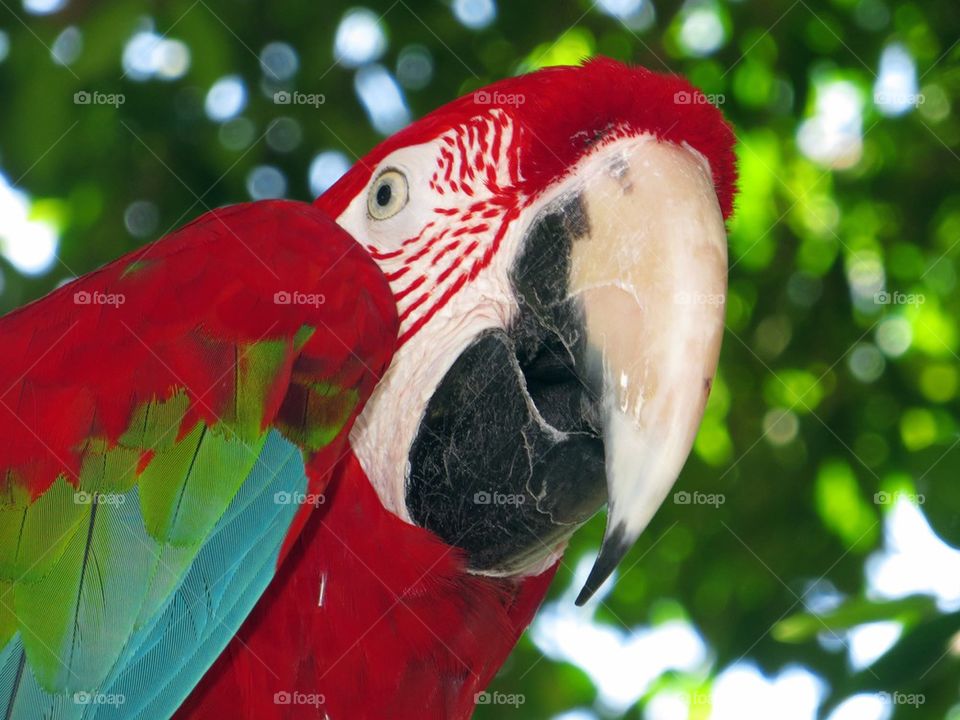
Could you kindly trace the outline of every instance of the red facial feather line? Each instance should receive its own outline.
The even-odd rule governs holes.
[[[445,132],[440,138],[441,143],[429,185],[432,191],[445,197],[444,207],[434,207],[431,219],[417,236],[404,241],[399,249],[384,252],[371,249],[372,256],[379,261],[393,288],[401,321],[400,345],[407,340],[454,297],[456,290],[475,277],[492,262],[509,225],[518,215],[526,200],[518,188],[522,180],[519,173],[519,138],[513,122],[503,110],[495,108]]]

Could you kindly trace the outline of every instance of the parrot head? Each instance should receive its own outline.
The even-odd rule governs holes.
[[[556,562],[572,532],[607,504],[607,527],[600,553],[577,603],[585,602],[614,569],[666,496],[690,452],[716,369],[722,332],[727,269],[725,220],[731,212],[735,180],[733,135],[718,110],[684,80],[600,58],[579,67],[555,67],[502,81],[439,109],[380,144],[315,203],[363,244],[380,266],[394,292],[401,324],[395,357],[351,433],[351,446],[387,510],[461,550],[470,572],[500,577],[537,574]]]

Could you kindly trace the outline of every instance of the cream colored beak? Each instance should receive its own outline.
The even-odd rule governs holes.
[[[582,195],[590,230],[572,245],[570,291],[583,307],[587,339],[587,374],[601,390],[608,497],[607,527],[600,553],[576,604],[586,603],[637,539],[669,492],[693,446],[717,365],[723,329],[727,276],[727,248],[724,221],[705,160],[693,150],[643,136],[630,143],[617,143],[609,152],[599,151],[588,167]]]

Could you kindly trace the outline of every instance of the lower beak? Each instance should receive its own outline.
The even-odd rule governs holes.
[[[692,447],[716,369],[722,335],[727,277],[726,233],[707,162],[693,150],[644,136],[629,144],[618,143],[615,157],[601,152],[587,172],[582,197],[590,229],[572,245],[569,291],[583,310],[587,344],[585,370],[593,386],[602,388],[601,406],[608,494],[607,526],[601,550],[576,604],[582,605],[597,591],[644,529],[674,483]]]

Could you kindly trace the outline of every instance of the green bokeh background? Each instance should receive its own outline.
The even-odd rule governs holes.
[[[700,692],[708,701],[693,705],[690,718],[708,718],[711,677],[737,659],[755,662],[766,674],[800,663],[830,683],[830,705],[857,691],[923,693],[925,705],[893,707],[894,718],[960,717],[956,639],[960,617],[922,596],[884,603],[866,599],[865,562],[883,543],[884,518],[891,506],[874,500],[878,492],[923,494],[922,510],[944,541],[960,547],[960,453],[956,411],[960,374],[957,273],[960,262],[960,44],[960,8],[955,0],[897,3],[888,0],[704,3],[657,2],[652,24],[624,22],[585,2],[500,2],[496,21],[480,31],[463,27],[446,1],[369,1],[390,41],[381,63],[393,70],[400,51],[413,43],[425,47],[436,65],[429,85],[405,93],[414,117],[475,88],[525,69],[602,54],[685,75],[715,98],[738,131],[742,194],[730,228],[731,274],[721,369],[695,449],[677,490],[724,494],[722,506],[666,503],[625,563],[618,585],[597,612],[596,621],[630,629],[684,617],[700,630],[711,651],[711,673],[663,676],[626,716],[639,718],[654,692]],[[335,27],[351,3],[199,0],[75,0],[51,16],[30,15],[14,0],[0,0],[0,29],[10,37],[9,55],[0,64],[0,172],[33,198],[32,215],[55,224],[60,231],[59,261],[41,277],[24,277],[3,259],[0,310],[8,311],[144,243],[125,229],[124,212],[133,201],[151,200],[159,212],[150,240],[207,209],[248,199],[246,180],[251,168],[268,163],[285,172],[290,198],[309,199],[308,165],[318,151],[336,149],[360,157],[379,140],[354,92],[354,70],[333,63]],[[548,659],[525,637],[495,682],[494,690],[525,695],[522,708],[482,707],[476,716],[541,718],[595,704],[596,690],[579,668]],[[798,127],[817,113],[818,89],[840,79],[862,93],[862,155],[846,167],[827,167],[804,156],[797,144]],[[145,16],[191,49],[189,72],[172,82],[122,77],[122,50]],[[915,59],[923,103],[901,117],[883,117],[872,100],[880,53],[891,42],[900,42]],[[220,125],[204,115],[204,96],[214,81],[230,73],[243,77],[251,95],[243,114],[256,128],[254,142],[240,150],[224,146]],[[260,88],[263,73],[257,54],[270,41],[288,42],[299,54],[300,70],[290,87],[326,95],[324,106],[277,106]],[[901,640],[868,670],[851,672],[842,642],[832,650],[817,637],[880,618],[904,623]],[[725,39],[717,50],[697,58],[680,38],[685,16],[706,6],[724,23]],[[603,529],[599,517],[574,539],[553,594],[566,589],[577,558],[594,551]],[[273,150],[262,135],[281,114],[299,121],[304,138],[292,152]],[[51,62],[50,45],[69,24],[83,30],[83,51],[69,69]],[[818,616],[809,612],[810,589],[826,582],[845,598],[838,608]],[[79,89],[125,94],[123,106],[77,106],[72,98]],[[922,301],[885,304],[873,299],[877,291],[922,297]]]

